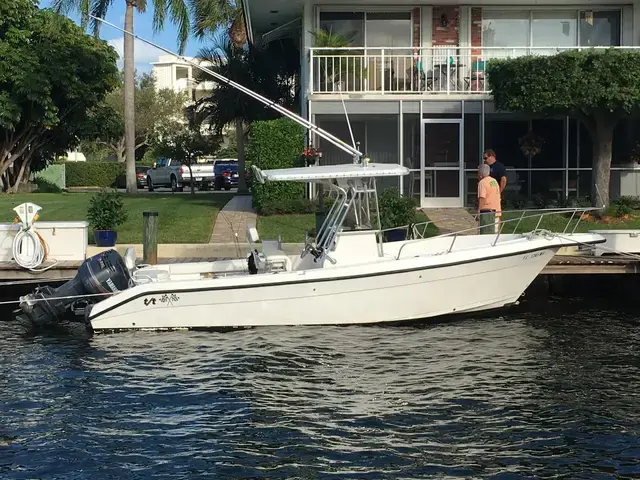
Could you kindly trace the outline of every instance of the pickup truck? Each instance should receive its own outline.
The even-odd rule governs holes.
[[[191,176],[189,172],[189,167],[174,159],[161,158],[156,161],[147,173],[147,188],[151,193],[157,187],[171,187],[172,191],[177,192],[183,191],[184,187],[190,187],[192,180]],[[215,180],[214,167],[215,161],[206,163],[194,163],[191,168],[193,173],[195,186],[200,189],[204,189],[214,185]]]

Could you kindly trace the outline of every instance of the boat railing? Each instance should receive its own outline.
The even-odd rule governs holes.
[[[597,207],[571,207],[567,208],[532,209],[518,210],[506,210],[501,212],[501,216],[496,218],[493,223],[488,223],[453,232],[449,232],[429,237],[433,239],[451,237],[451,241],[445,253],[451,253],[459,236],[463,235],[480,234],[480,229],[493,230],[492,233],[483,233],[483,235],[494,235],[495,237],[491,243],[492,248],[498,244],[504,232],[505,226],[514,227],[508,234],[517,234],[520,227],[525,225],[529,226],[532,222],[536,222],[534,228],[522,228],[522,233],[536,232],[549,229],[542,228],[544,220],[552,216],[566,218],[560,229],[553,232],[563,235],[571,235],[575,233],[583,217],[590,212],[601,209]],[[406,227],[412,234],[412,239],[405,242],[398,251],[396,259],[400,258],[405,246],[425,240],[428,227],[435,223],[431,220],[415,224]],[[474,214],[474,219],[478,224],[483,213]],[[397,230],[405,227],[397,227],[389,230]],[[496,215],[492,211],[486,215]],[[507,216],[513,218],[503,218]]]

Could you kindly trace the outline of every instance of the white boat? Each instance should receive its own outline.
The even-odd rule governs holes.
[[[253,253],[246,259],[145,266],[136,266],[130,257],[126,267],[114,249],[106,256],[87,260],[89,268],[73,285],[84,285],[84,290],[75,287],[60,291],[37,292],[22,298],[22,309],[41,323],[43,306],[51,319],[50,298],[60,297],[72,292],[97,296],[85,309],[85,322],[95,332],[137,329],[159,330],[290,325],[334,325],[402,322],[503,307],[515,303],[560,248],[604,242],[598,234],[554,233],[536,230],[521,234],[468,234],[464,232],[384,243],[377,217],[376,177],[407,175],[408,169],[398,165],[362,163],[346,165],[254,171],[258,181],[322,182],[336,197],[323,225],[299,255],[286,255],[276,241],[264,241],[259,246],[255,227],[248,227],[247,235]],[[541,218],[545,213],[531,213]]]
[[[332,325],[382,323],[427,319],[438,316],[498,308],[515,302],[560,248],[604,242],[600,235],[570,233],[554,234],[536,229],[526,234],[465,235],[468,231],[428,238],[414,238],[398,242],[384,242],[377,210],[376,178],[407,175],[410,170],[400,165],[370,163],[356,147],[348,144],[285,108],[205,67],[92,15],[95,19],[179,58],[226,84],[230,85],[303,126],[310,132],[355,157],[353,164],[263,171],[253,167],[257,182],[275,181],[322,182],[336,197],[321,228],[298,255],[286,255],[277,241],[263,241],[258,249],[258,234],[253,226],[246,232],[253,252],[247,259],[148,266],[135,266],[135,254],[129,251],[124,260],[114,249],[85,260],[74,280],[56,289],[43,287],[20,299],[21,311],[36,325],[56,323],[70,311],[84,311],[84,321],[94,332],[137,329],[153,330],[290,325]],[[561,212],[581,215],[577,209]],[[547,212],[530,215],[542,218]]]

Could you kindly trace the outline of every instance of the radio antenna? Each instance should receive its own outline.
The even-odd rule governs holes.
[[[331,143],[343,151],[357,157],[362,157],[362,153],[353,146],[349,145],[333,135],[298,115],[283,107],[277,103],[235,82],[220,74],[168,49],[143,38],[99,17],[89,14],[89,17],[116,29],[125,34],[130,35],[134,38],[176,57],[189,64],[210,75],[218,81],[228,85],[240,91],[257,100],[313,132],[317,135]]]

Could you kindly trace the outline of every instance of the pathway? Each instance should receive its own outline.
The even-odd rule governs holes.
[[[236,195],[224,206],[217,216],[209,243],[235,243],[235,233],[237,233],[237,238],[239,243],[246,243],[246,226],[249,224],[256,226],[257,220],[257,216],[252,206],[252,195]]]
[[[477,227],[477,223],[474,218],[466,209],[460,208],[426,208],[422,210],[425,214],[435,225],[439,229],[441,233],[449,233],[473,228]],[[478,233],[474,230],[470,230],[463,233],[468,235]]]

